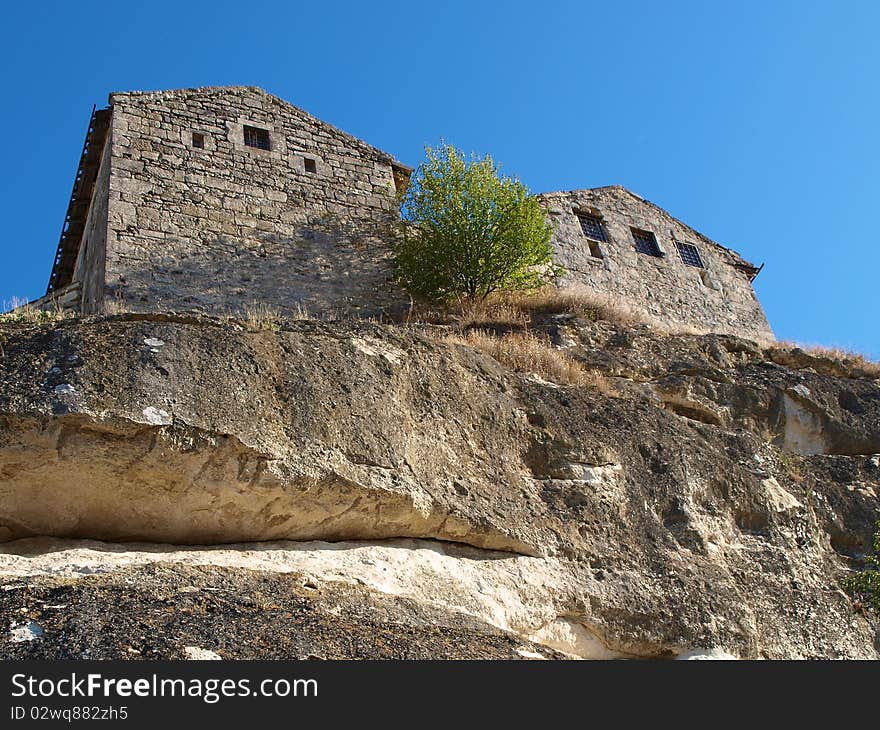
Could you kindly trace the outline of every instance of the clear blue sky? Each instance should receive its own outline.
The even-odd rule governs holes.
[[[189,0],[185,2],[41,2],[5,4],[0,39],[5,171],[1,181],[4,229],[0,241],[0,302],[44,293],[91,106],[105,104],[108,92],[230,84],[258,85],[410,163],[419,163],[424,145],[444,139],[469,151],[488,152],[536,192],[621,183],[756,263],[766,265],[755,286],[778,337],[813,344],[840,345],[880,357],[880,228],[875,220],[880,194],[879,2],[823,2],[497,2],[282,2]]]

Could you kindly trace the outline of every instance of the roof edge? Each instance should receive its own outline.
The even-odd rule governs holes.
[[[751,263],[735,250],[721,244],[707,236],[670,213],[666,209],[619,184],[613,184],[597,187],[543,192],[535,194],[539,197],[563,195],[567,196],[574,193],[613,190],[622,192],[643,203],[649,205],[683,226],[705,242],[723,250],[738,260],[737,264],[748,272],[753,280],[760,268]]]
[[[108,96],[108,101],[112,105],[115,97],[131,96],[136,97],[171,97],[189,95],[199,93],[239,92],[245,91],[259,94],[279,104],[297,111],[317,123],[370,150],[383,161],[412,171],[414,169],[397,160],[393,155],[320,118],[284,99],[258,86],[250,85],[212,85],[206,86],[164,90],[140,91],[119,91],[111,92]]]

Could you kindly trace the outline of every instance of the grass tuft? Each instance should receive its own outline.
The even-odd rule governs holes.
[[[247,327],[253,331],[278,331],[281,327],[281,317],[277,310],[265,303],[259,303],[255,302],[247,305],[244,309],[244,320]]]
[[[548,381],[564,385],[594,386],[606,395],[615,395],[615,389],[599,371],[588,370],[562,350],[554,347],[547,338],[536,335],[530,332],[515,332],[500,336],[481,330],[472,329],[464,333],[447,335],[446,341],[471,347],[491,356],[503,365],[517,372],[534,374]]]
[[[809,359],[814,359],[817,370],[836,371],[828,374],[840,374],[846,377],[880,379],[880,363],[869,359],[859,353],[843,348],[818,345],[811,345],[782,341],[769,348],[768,353],[773,361],[792,366],[805,356]]]
[[[547,286],[534,291],[495,293],[485,300],[472,302],[465,301],[444,306],[434,306],[414,303],[404,318],[405,323],[415,323],[451,325],[464,329],[473,328],[500,331],[526,330],[547,316],[564,314],[592,321],[602,320],[623,326],[646,324],[662,332],[670,331],[668,327],[651,316],[627,303],[621,298],[598,294],[581,287],[558,288],[554,286]]]
[[[62,309],[56,302],[54,307],[44,309],[34,307],[25,300],[13,298],[11,302],[5,303],[9,311],[0,314],[0,323],[32,323],[55,322],[71,318],[76,315],[71,311]]]

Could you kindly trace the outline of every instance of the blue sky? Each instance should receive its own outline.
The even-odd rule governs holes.
[[[804,343],[843,346],[880,358],[880,230],[874,220],[880,195],[880,84],[879,2],[520,2],[278,2],[173,2],[44,2],[6,5],[0,36],[6,174],[1,177],[4,230],[0,240],[0,302],[44,293],[92,103],[104,105],[110,91],[229,84],[256,84],[414,165],[423,158],[423,146],[444,139],[468,151],[488,152],[536,192],[621,183],[764,268],[755,286],[777,336]]]

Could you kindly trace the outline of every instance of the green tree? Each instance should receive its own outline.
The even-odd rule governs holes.
[[[842,582],[845,589],[865,606],[880,615],[880,521],[877,521],[877,530],[873,536],[874,555],[867,558],[872,568],[844,578]]]
[[[560,274],[562,269],[552,263],[551,228],[537,199],[517,180],[500,176],[491,157],[465,159],[462,153],[450,145],[443,145],[438,149],[426,148],[427,159],[416,171],[401,207],[405,231],[396,248],[397,281],[412,294],[436,301],[485,298],[494,291],[533,289],[541,286]]]

